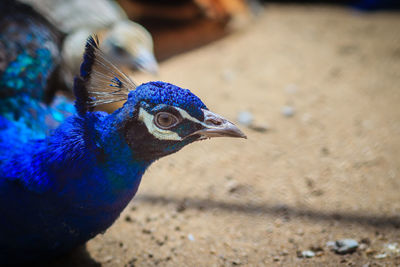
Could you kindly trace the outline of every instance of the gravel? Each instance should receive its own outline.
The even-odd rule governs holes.
[[[329,247],[338,254],[342,254],[341,255],[345,254],[349,254],[355,252],[359,246],[359,244],[356,240],[352,239],[340,239],[342,240],[338,240],[335,242],[331,241],[327,242],[327,246]]]
[[[189,240],[193,242],[194,240],[195,242],[195,239],[193,235],[192,234],[188,234],[188,236],[187,236]]]
[[[294,107],[290,106],[283,106],[281,110],[281,113],[286,117],[290,117],[294,116],[295,112],[295,111]]]
[[[268,124],[264,123],[255,123],[253,114],[249,111],[242,111],[238,113],[237,119],[238,123],[253,130],[254,131],[262,133],[268,131],[270,128]]]
[[[302,258],[311,258],[315,256],[315,253],[313,251],[309,250],[304,250],[306,251],[302,251],[301,254]]]
[[[253,114],[251,112],[247,111],[243,111],[239,112],[237,119],[240,124],[244,126],[250,126],[253,122]]]

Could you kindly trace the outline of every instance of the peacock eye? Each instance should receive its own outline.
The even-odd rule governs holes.
[[[170,113],[164,112],[160,112],[155,115],[154,121],[157,127],[161,128],[162,129],[168,129],[178,124],[179,120],[176,116]]]
[[[121,46],[119,45],[114,44],[113,47],[115,53],[119,55],[122,55],[126,53],[125,49]]]

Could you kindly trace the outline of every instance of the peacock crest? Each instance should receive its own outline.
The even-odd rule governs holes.
[[[87,92],[76,92],[77,99],[81,97],[87,98],[84,104],[89,108],[92,108],[96,106],[126,100],[130,90],[134,90],[137,86],[133,81],[108,59],[105,55],[99,48],[99,41],[96,35],[89,37],[86,44],[85,53],[82,66],[81,64],[80,77],[76,79],[81,79],[80,89]]]

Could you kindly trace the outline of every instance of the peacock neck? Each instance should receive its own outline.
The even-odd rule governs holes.
[[[133,184],[139,185],[140,180],[145,171],[152,161],[148,161],[138,160],[126,141],[121,128],[122,121],[126,120],[127,111],[121,109],[106,117],[95,125],[95,128],[98,135],[98,145],[103,151],[104,158],[98,160],[100,161],[99,166],[105,174],[106,178],[111,184],[114,191],[119,195],[124,191],[131,188]]]
[[[108,115],[102,112],[87,113],[87,118],[83,121],[78,116],[66,123],[74,125],[73,130],[77,126],[81,128],[79,136],[68,136],[77,132],[71,131],[72,127],[64,125],[57,130],[64,131],[67,137],[60,139],[61,132],[56,133],[50,138],[57,139],[63,142],[69,142],[77,144],[78,138],[81,145],[77,146],[73,144],[59,144],[59,147],[72,147],[75,151],[68,149],[62,152],[63,155],[75,155],[73,160],[78,159],[77,164],[70,164],[67,159],[61,162],[57,162],[60,169],[57,172],[59,178],[61,171],[66,178],[58,184],[62,197],[69,201],[69,199],[85,210],[91,210],[93,213],[98,208],[102,210],[107,209],[118,214],[125,207],[135,194],[140,183],[143,174],[151,162],[147,162],[135,160],[132,152],[124,140],[117,126],[118,115],[114,114]],[[67,168],[69,166],[76,166],[73,168]],[[62,167],[63,163],[67,167]],[[78,124],[74,123],[79,120]]]

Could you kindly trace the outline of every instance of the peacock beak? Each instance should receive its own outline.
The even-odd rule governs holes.
[[[203,139],[215,137],[232,137],[243,138],[247,139],[246,135],[236,126],[231,122],[220,116],[208,110],[203,110],[204,117],[204,121],[202,124],[204,128],[193,133],[190,135],[200,135],[200,140]]]

